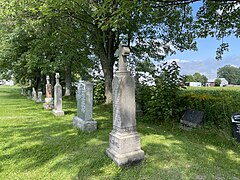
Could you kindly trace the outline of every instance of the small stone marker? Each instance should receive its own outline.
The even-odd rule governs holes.
[[[136,114],[135,93],[135,83],[134,78],[130,76],[130,72],[127,71],[126,62],[126,56],[129,55],[130,51],[129,47],[120,44],[118,52],[119,54],[119,71],[116,72],[116,75],[113,80],[113,129],[110,134],[109,141],[109,147],[106,151],[107,155],[115,162],[120,166],[130,165],[140,161],[144,159],[144,151],[141,150],[140,140],[140,136],[136,130],[136,117],[135,119]]]
[[[195,128],[201,124],[203,120],[203,114],[205,114],[201,111],[191,109],[187,109],[189,110],[186,110],[180,121],[181,124],[183,129],[188,130],[192,130],[190,129]]]
[[[93,84],[88,82],[80,81],[78,85],[76,96],[77,102],[77,116],[74,117],[73,121],[73,125],[83,131],[93,131],[97,129],[97,122],[92,119],[93,103]]]
[[[64,111],[62,109],[62,87],[59,82],[60,75],[58,74],[60,73],[56,73],[55,77],[56,79],[56,83],[54,87],[54,107],[53,111],[52,111],[55,116],[64,116]]]
[[[45,103],[43,105],[44,109],[53,109],[53,104],[52,89],[52,85],[50,83],[50,77],[48,76],[46,76],[47,83],[46,86],[46,94]]]
[[[43,94],[41,90],[38,90],[38,94],[36,102],[38,103],[42,103],[43,102],[42,98],[42,94]]]
[[[32,89],[32,100],[35,101],[37,100],[37,96],[34,86]]]

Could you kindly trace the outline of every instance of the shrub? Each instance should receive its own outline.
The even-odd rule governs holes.
[[[188,91],[183,91],[182,95],[180,97],[183,107],[183,108],[187,109],[189,108],[199,110],[204,112],[204,120],[206,125],[214,126],[220,129],[230,128],[230,118],[233,113],[240,111],[240,99],[239,92],[235,91],[225,90],[214,90],[216,91],[210,90],[186,90]]]
[[[177,65],[175,61],[174,61],[170,64],[165,63],[160,67],[160,71],[157,73],[158,75],[155,74],[155,86],[151,86],[143,85],[141,86],[138,95],[139,93],[138,101],[141,105],[145,115],[147,119],[152,120],[156,122],[167,120],[171,120],[176,119],[176,117],[179,113],[179,108],[178,110],[177,104],[179,93],[179,83],[181,79],[179,72],[180,67]]]
[[[95,81],[94,86],[94,98],[93,96],[94,101],[94,105],[99,105],[104,103],[106,99],[105,97],[105,93],[104,80],[102,79],[97,79],[97,81]]]

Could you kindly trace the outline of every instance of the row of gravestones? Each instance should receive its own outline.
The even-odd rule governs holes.
[[[144,151],[141,150],[140,140],[140,136],[136,130],[136,119],[135,90],[135,83],[134,78],[130,76],[130,72],[127,70],[126,63],[126,58],[129,54],[131,50],[127,46],[120,44],[118,49],[119,57],[119,70],[117,71],[113,81],[113,128],[109,136],[109,147],[106,151],[106,154],[115,162],[120,166],[123,166],[131,164],[142,161],[144,158]],[[88,82],[80,81],[78,84],[76,96],[77,102],[77,116],[73,118],[73,125],[80,130],[89,132],[93,131],[97,129],[97,122],[92,119],[93,103],[93,85]],[[53,109],[53,114],[56,116],[63,116],[64,112],[62,109],[62,88],[59,82],[59,75],[60,74],[56,73],[56,83],[54,87],[54,99],[52,96],[52,85],[51,87],[49,76],[47,76],[46,92],[46,96],[45,101],[43,105],[44,109]],[[36,98],[36,93],[34,89],[32,99],[42,103],[42,93],[38,91],[38,98]],[[29,91],[28,94],[32,94]]]

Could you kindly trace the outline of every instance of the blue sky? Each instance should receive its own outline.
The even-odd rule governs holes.
[[[229,43],[229,51],[224,53],[223,58],[222,60],[218,61],[215,59],[217,47],[219,46],[220,42],[216,40],[211,38],[201,39],[197,40],[198,44],[198,51],[188,51],[180,52],[178,51],[175,55],[169,56],[165,59],[169,61],[175,60],[181,68],[181,74],[193,74],[196,72],[198,72],[207,76],[209,80],[213,80],[216,78],[217,74],[217,69],[226,65],[233,65],[239,67],[240,67],[240,39],[238,39],[234,37],[230,37],[225,39],[226,40],[224,41]]]
[[[217,69],[226,65],[233,65],[239,67],[240,67],[240,39],[235,38],[234,36],[229,36],[231,37],[224,38],[224,42],[230,43],[229,44],[229,51],[224,53],[223,58],[222,60],[218,61],[215,59],[217,47],[222,43],[214,38],[198,39],[197,42],[198,51],[187,51],[181,52],[177,51],[175,55],[169,56],[165,59],[169,61],[175,60],[181,68],[181,74],[193,74],[196,72],[198,72],[207,76],[209,80],[213,80],[216,78],[217,74]],[[193,12],[196,13],[197,9],[201,6],[201,2],[197,2],[199,3],[193,3]]]

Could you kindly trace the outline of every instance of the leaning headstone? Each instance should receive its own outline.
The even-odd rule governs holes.
[[[126,62],[126,56],[130,54],[130,49],[126,46],[119,44],[119,69],[116,73],[116,75],[113,80],[113,129],[110,134],[109,141],[109,147],[106,151],[107,155],[115,162],[120,166],[130,165],[139,162],[144,159],[144,151],[141,150],[140,140],[140,136],[136,130],[136,119],[135,90],[135,83],[134,78],[130,76],[130,72],[127,71]]]
[[[73,120],[73,125],[83,131],[93,131],[97,129],[97,122],[92,119],[93,103],[93,84],[88,82],[80,81],[78,85],[76,96],[77,102],[77,115]]]
[[[200,126],[203,120],[203,115],[204,115],[203,111],[200,111],[192,109],[187,109],[189,110],[186,110],[180,121],[181,125],[181,127],[185,130],[192,130],[192,128],[197,128],[195,127]]]
[[[32,100],[35,101],[37,100],[37,96],[34,86],[32,89]]]
[[[52,89],[52,85],[50,83],[50,77],[48,76],[46,76],[46,82],[47,80],[46,89],[46,94],[45,103],[43,105],[44,109],[53,109],[53,104]]]
[[[62,109],[62,86],[60,84],[59,80],[60,76],[59,73],[56,73],[55,77],[56,79],[56,83],[54,87],[54,107],[53,111],[52,111],[55,116],[62,116],[64,115],[64,111]]]
[[[37,98],[36,102],[38,103],[42,103],[43,102],[42,98],[42,94],[43,94],[41,90],[38,90]]]

